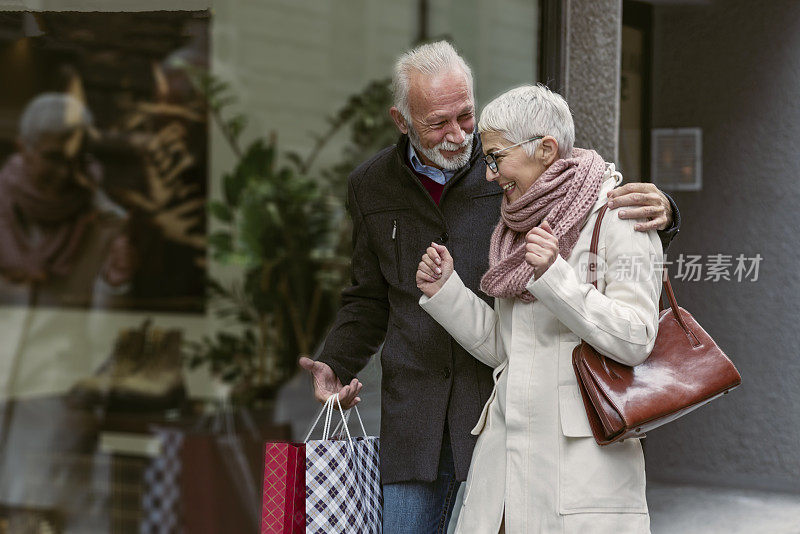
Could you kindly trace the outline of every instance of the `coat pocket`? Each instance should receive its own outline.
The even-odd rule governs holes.
[[[497,392],[497,383],[500,376],[505,370],[508,364],[508,360],[505,360],[504,362],[493,370],[493,377],[494,387],[488,399],[483,408],[475,427],[471,430],[471,434],[475,435],[479,435],[482,431],[486,422],[491,404],[495,399]]]
[[[477,422],[473,429],[471,431],[471,435],[480,435],[483,430],[487,420],[490,407],[491,403],[495,400],[497,390],[497,386],[495,385],[489,397],[489,398],[485,404]]]
[[[566,437],[591,437],[593,436],[586,412],[578,386],[574,385],[563,385],[558,387],[559,403],[559,415],[561,426],[562,435]]]
[[[498,447],[497,434],[488,435],[496,430],[491,426],[498,423],[493,421],[497,414],[491,414],[492,404],[496,397],[497,387],[495,387],[489,399],[485,405],[478,424],[472,431],[478,438],[473,453],[465,487],[464,502],[465,506],[476,482],[485,487],[487,482],[484,478],[487,472],[493,472],[491,468],[487,471],[487,465],[493,464],[492,460],[497,454],[504,455],[505,451]],[[486,444],[491,439],[494,443]],[[506,432],[502,432],[503,437]]]
[[[482,450],[485,438],[479,438],[474,449],[471,461],[471,466],[468,473],[467,479],[465,483],[465,487],[463,499],[463,505],[467,504],[470,495],[475,483],[476,470],[473,467],[479,458]]]
[[[576,384],[575,372],[572,363],[572,353],[574,349],[580,342],[580,338],[570,332],[559,334],[559,369],[558,373],[559,384]]]
[[[414,271],[412,267],[417,265],[422,256],[421,252],[418,257],[411,252],[413,248],[410,243],[415,233],[411,226],[410,208],[402,207],[384,207],[371,211],[366,211],[363,215],[371,241],[370,248],[377,257],[380,268],[385,279],[391,286],[396,286],[414,277]]]
[[[639,439],[632,439],[602,447],[594,441],[577,384],[559,386],[559,417],[561,425],[559,469],[559,513],[563,515],[594,512],[613,513],[647,513],[645,490],[645,475],[644,460]]]

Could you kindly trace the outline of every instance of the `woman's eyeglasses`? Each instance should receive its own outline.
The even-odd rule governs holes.
[[[508,150],[515,147],[534,140],[542,139],[545,136],[536,136],[526,140],[501,149],[487,154],[483,157],[486,164],[494,173],[498,173],[498,167],[496,157],[496,155],[500,153]]]

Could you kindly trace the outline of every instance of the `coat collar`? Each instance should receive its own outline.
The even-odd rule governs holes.
[[[601,209],[608,202],[607,193],[622,183],[622,174],[615,170],[615,165],[612,163],[606,163],[606,168],[601,185],[597,200],[589,212],[591,214]]]
[[[454,176],[447,181],[446,187],[449,187],[470,171],[478,161],[478,159],[483,157],[482,146],[481,141],[476,128],[473,143],[471,156],[467,164],[456,171]],[[408,162],[407,154],[410,141],[407,134],[402,134],[399,138],[396,147],[397,155],[404,163]]]

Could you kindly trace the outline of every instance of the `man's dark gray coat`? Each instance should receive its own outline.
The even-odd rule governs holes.
[[[487,182],[479,139],[476,135],[469,164],[446,183],[438,206],[405,161],[409,139],[403,135],[397,145],[383,150],[353,171],[348,182],[348,208],[353,220],[353,285],[343,292],[343,303],[318,361],[328,364],[344,384],[349,383],[384,342],[381,354],[382,371],[380,452],[382,483],[435,480],[446,420],[449,428],[457,480],[465,481],[476,439],[470,433],[492,389],[491,370],[468,354],[418,304],[421,293],[414,282],[417,266],[432,240],[447,246],[466,285],[490,303],[490,299],[479,290],[480,278],[488,267],[488,249],[492,232],[499,219],[502,189],[495,183]]]

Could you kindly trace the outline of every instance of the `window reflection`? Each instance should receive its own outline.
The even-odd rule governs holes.
[[[234,0],[217,4],[212,12],[165,11],[144,13],[4,12],[0,15],[0,68],[9,82],[0,85],[0,340],[0,532],[171,532],[258,532],[264,440],[288,439],[306,429],[317,409],[305,376],[293,376],[295,356],[271,363],[283,382],[277,400],[233,406],[226,400],[239,384],[184,366],[185,344],[222,331],[206,300],[206,280],[219,274],[206,264],[209,191],[222,191],[223,176],[238,164],[214,121],[194,75],[211,69],[220,80],[231,84],[238,108],[251,122],[245,138],[275,139],[281,155],[296,151],[319,169],[333,170],[343,177],[358,163],[398,137],[385,115],[386,81],[394,58],[420,35],[417,9],[430,9],[430,37],[450,36],[479,73],[478,96],[484,102],[509,85],[531,82],[536,71],[536,3],[504,2],[501,16],[490,1],[403,3],[384,1],[332,0],[310,3]],[[373,368],[363,414],[367,427],[378,429],[380,368]],[[346,127],[321,144],[316,136],[329,130],[329,118],[347,108],[358,121],[352,141]],[[492,12],[493,24],[506,28],[505,38],[486,47],[482,20]],[[346,216],[339,212],[335,224],[349,250]],[[319,319],[314,335],[328,327]]]

